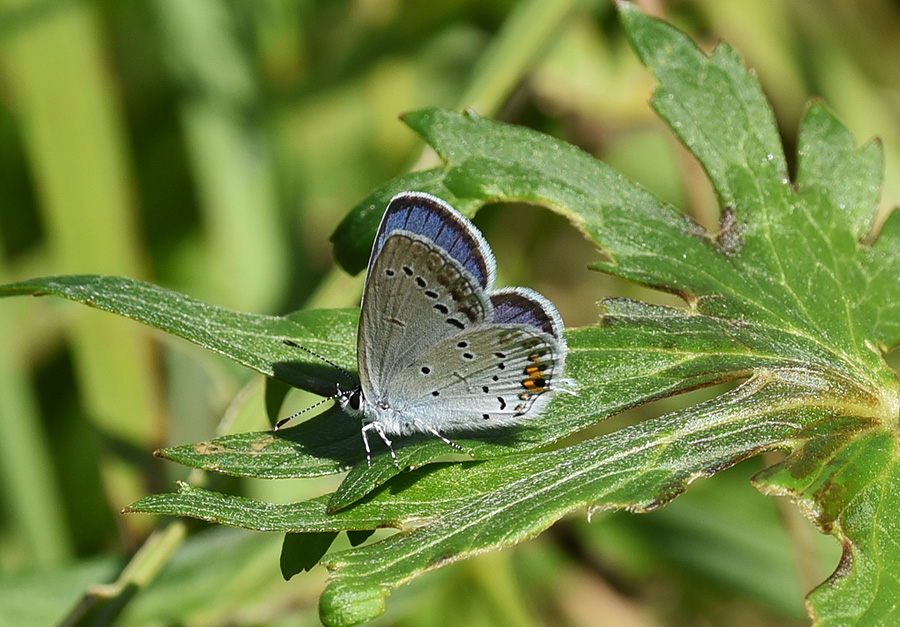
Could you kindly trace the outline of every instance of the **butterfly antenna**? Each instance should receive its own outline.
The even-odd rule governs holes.
[[[288,416],[280,420],[274,425],[273,430],[277,431],[299,416],[333,399],[332,396],[319,401],[312,405],[302,410]]]
[[[306,352],[331,366],[345,375],[349,381],[355,384],[355,380],[353,376],[343,368],[330,360],[303,346],[288,339],[282,339],[285,345],[300,349]],[[302,410],[288,416],[280,420],[274,425],[273,430],[279,430],[299,416],[329,401],[333,400],[340,394],[341,389],[339,384],[337,387],[337,393],[333,396],[325,398]]]
[[[331,366],[342,373],[347,377],[348,381],[355,385],[356,384],[356,380],[353,375],[339,365],[319,354],[306,347],[296,343],[289,339],[283,339],[283,343],[288,346],[302,350],[322,361]]]

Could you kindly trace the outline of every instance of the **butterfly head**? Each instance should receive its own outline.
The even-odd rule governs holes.
[[[352,416],[357,417],[363,415],[363,393],[361,387],[358,385],[350,389],[344,390],[338,383],[336,392],[333,398],[344,411]]]

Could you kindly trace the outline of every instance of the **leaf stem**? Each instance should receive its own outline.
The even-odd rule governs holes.
[[[123,570],[117,580],[111,584],[101,584],[90,586],[79,604],[61,623],[62,627],[71,627],[77,625],[100,625],[113,624],[116,618],[136,594],[154,580],[161,569],[167,564],[170,557],[186,538],[187,526],[183,520],[171,520],[164,526],[153,531]]]
[[[516,6],[474,68],[472,80],[458,102],[459,108],[470,108],[482,115],[493,116],[498,112],[509,96],[538,59],[556,39],[557,34],[578,3],[574,0],[529,0]]]

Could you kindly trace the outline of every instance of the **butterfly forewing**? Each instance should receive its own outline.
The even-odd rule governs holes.
[[[404,231],[414,233],[428,239],[460,264],[484,290],[490,290],[495,279],[496,263],[493,254],[483,236],[470,222],[444,201],[424,193],[407,192],[394,197],[388,206],[382,219],[374,245],[371,258],[377,257],[388,238],[394,231]]]
[[[480,323],[492,314],[490,301],[471,275],[443,249],[428,238],[401,230],[390,233],[371,265],[363,299],[359,331],[358,346],[361,386],[370,403],[383,400],[397,373],[444,338],[452,337]]]

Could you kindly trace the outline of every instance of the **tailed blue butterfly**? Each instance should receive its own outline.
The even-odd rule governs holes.
[[[462,450],[443,435],[447,432],[475,431],[512,425],[539,414],[553,392],[561,388],[567,346],[562,335],[563,323],[554,305],[539,293],[523,287],[492,290],[496,269],[495,257],[483,236],[470,221],[444,201],[426,193],[406,192],[393,196],[384,214],[369,259],[361,306],[357,344],[359,384],[351,390],[339,390],[334,398],[346,413],[360,418],[368,465],[372,465],[368,434],[374,430],[388,447],[396,466],[400,467],[390,438],[427,432]]]

